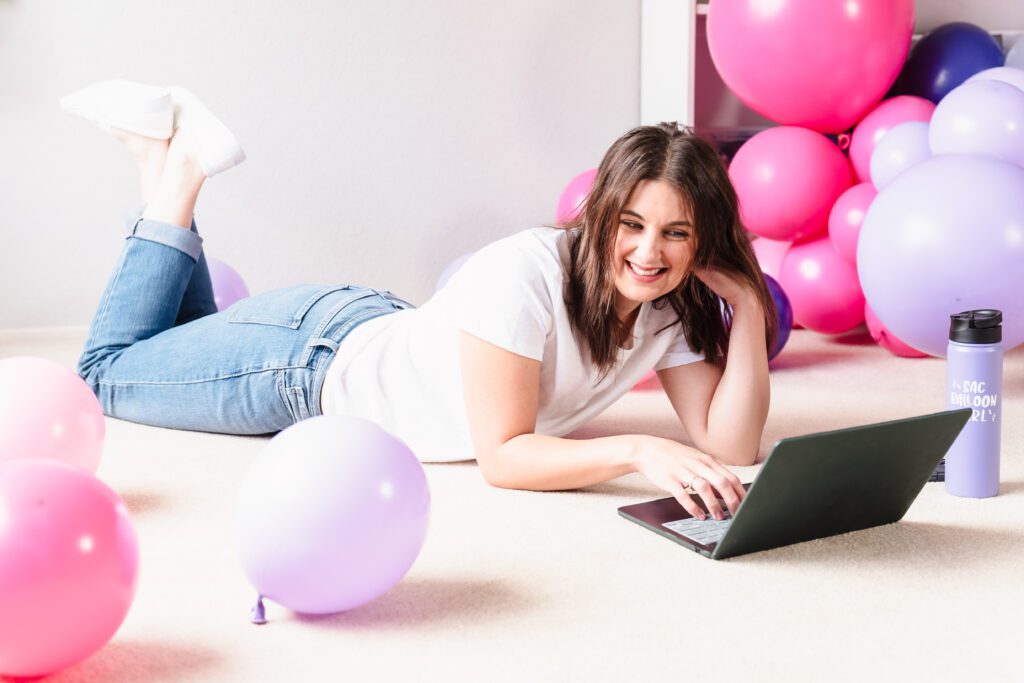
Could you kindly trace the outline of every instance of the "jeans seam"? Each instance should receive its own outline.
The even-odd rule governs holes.
[[[117,381],[97,380],[96,385],[115,386],[144,385],[150,385],[165,386],[199,384],[263,373],[297,369],[305,369],[307,365],[288,365],[290,366],[277,367],[246,371],[196,380],[172,381],[141,381],[135,380],[123,381]]]

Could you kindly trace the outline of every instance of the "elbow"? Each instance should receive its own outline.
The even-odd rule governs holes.
[[[476,458],[479,470],[486,483],[494,487],[507,489],[516,488],[512,483],[508,475],[507,468],[502,467],[500,449],[493,449],[486,452],[478,452]]]

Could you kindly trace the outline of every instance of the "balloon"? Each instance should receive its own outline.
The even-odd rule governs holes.
[[[56,461],[23,459],[0,463],[0,657],[0,675],[25,677],[49,675],[83,660],[102,647],[115,633],[127,614],[135,595],[138,557],[136,536],[127,511],[119,497],[102,482],[80,469]]]
[[[782,350],[789,338],[793,324],[793,313],[789,299],[780,284],[769,275],[765,274],[765,281],[776,306],[778,326],[778,335],[775,343],[769,351],[769,360],[775,358]]]
[[[760,266],[762,270],[765,274],[777,279],[783,256],[792,243],[787,241],[778,241],[765,238],[758,238],[751,241],[751,244]]]
[[[661,386],[660,382],[655,371],[652,369],[645,374],[629,391],[646,391],[660,388]]]
[[[457,257],[447,265],[438,278],[435,288],[435,292],[440,291],[447,283],[456,272],[458,272],[465,263],[475,252],[468,252]]]
[[[781,124],[802,126],[821,132],[841,133],[855,123],[885,94],[895,80],[909,50],[914,20],[913,0],[859,0],[855,2],[824,2],[820,0],[773,0],[769,1],[717,0],[708,5],[707,32],[710,55],[725,84],[750,108]]]
[[[249,297],[250,293],[244,281],[239,273],[226,263],[214,258],[206,257],[214,293],[214,299],[218,311],[224,310],[239,300]]]
[[[20,458],[42,458],[59,460],[78,467],[90,473],[95,473],[100,463],[105,435],[105,425],[103,413],[95,394],[77,374],[58,364],[42,358],[28,357],[10,357],[0,361],[0,462]]]
[[[560,196],[556,212],[556,220],[558,224],[563,225],[576,217],[581,210],[596,178],[597,169],[590,169],[575,176],[566,186]]]
[[[984,70],[970,77],[966,82],[972,82],[980,80],[993,80],[1005,82],[1018,88],[1024,91],[1024,69],[1006,66],[1004,67],[997,67]],[[1023,47],[1024,49],[1024,43],[1018,42]]]
[[[1024,69],[1024,40],[1018,38],[1009,49],[1006,54],[1004,66],[1019,69]]]
[[[738,196],[744,225],[750,231],[773,240],[786,241],[805,239],[817,235],[826,229],[829,212],[836,199],[852,184],[851,170],[845,157],[835,144],[822,135],[803,128],[785,126],[767,129],[755,135],[738,150],[728,171]]]
[[[870,334],[876,343],[885,348],[897,356],[912,358],[929,357],[926,353],[919,351],[901,341],[886,328],[876,316],[870,305],[865,303],[865,320]]]
[[[993,80],[981,80],[964,84],[950,92],[938,105],[929,128],[930,145],[933,154],[972,154],[999,159],[1024,166],[1024,91],[1004,82]]]
[[[910,121],[929,121],[935,109],[935,104],[926,99],[910,96],[897,96],[882,102],[861,121],[854,130],[849,149],[850,160],[855,171],[857,179],[861,182],[869,181],[871,156],[878,143],[894,126]]]
[[[856,254],[857,242],[862,223],[867,211],[877,192],[871,182],[863,182],[848,189],[838,198],[832,208],[829,219],[829,237],[833,246],[839,254],[851,264],[856,264]]]
[[[1004,56],[998,42],[983,28],[964,22],[956,22],[939,26],[924,36],[911,50],[901,73],[896,90],[902,94],[916,95],[938,103],[951,91],[963,83],[971,76],[986,69],[1004,65]]]
[[[858,244],[858,269],[866,298],[882,323],[906,344],[935,356],[945,356],[950,314],[970,309],[995,308],[1004,311],[1003,346],[1007,351],[1024,340],[1024,208],[1024,169],[1006,162],[967,155],[941,155],[927,160],[900,174],[877,195],[865,219]]]
[[[870,170],[871,179],[876,189],[880,190],[895,177],[907,169],[931,156],[929,137],[929,123],[913,121],[896,125],[878,142],[871,157]]]
[[[827,334],[835,334],[850,330],[863,323],[864,297],[859,286],[856,268],[838,254],[826,236],[818,239],[793,245],[783,259],[779,283],[790,299],[794,319],[808,329]]]
[[[404,576],[420,552],[427,530],[430,497],[424,470],[409,448],[370,421],[350,416],[318,416],[295,424],[274,437],[251,466],[242,483],[237,502],[236,533],[238,556],[247,577],[260,594],[300,613],[332,613],[360,606],[383,594]]]

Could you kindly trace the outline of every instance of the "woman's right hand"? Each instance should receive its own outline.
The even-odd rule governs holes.
[[[705,512],[686,490],[688,485],[699,495],[714,518],[722,520],[725,516],[718,498],[723,501],[734,515],[746,492],[738,478],[711,456],[693,448],[668,439],[641,435],[635,446],[634,461],[635,469],[653,484],[674,496],[681,506],[697,519],[705,520]]]

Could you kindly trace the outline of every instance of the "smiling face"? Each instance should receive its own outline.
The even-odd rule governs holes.
[[[625,320],[644,302],[653,301],[677,288],[689,272],[696,249],[696,239],[692,212],[681,194],[671,185],[662,181],[645,180],[637,183],[621,210],[613,252],[612,268],[616,290],[616,311],[620,320]]]

